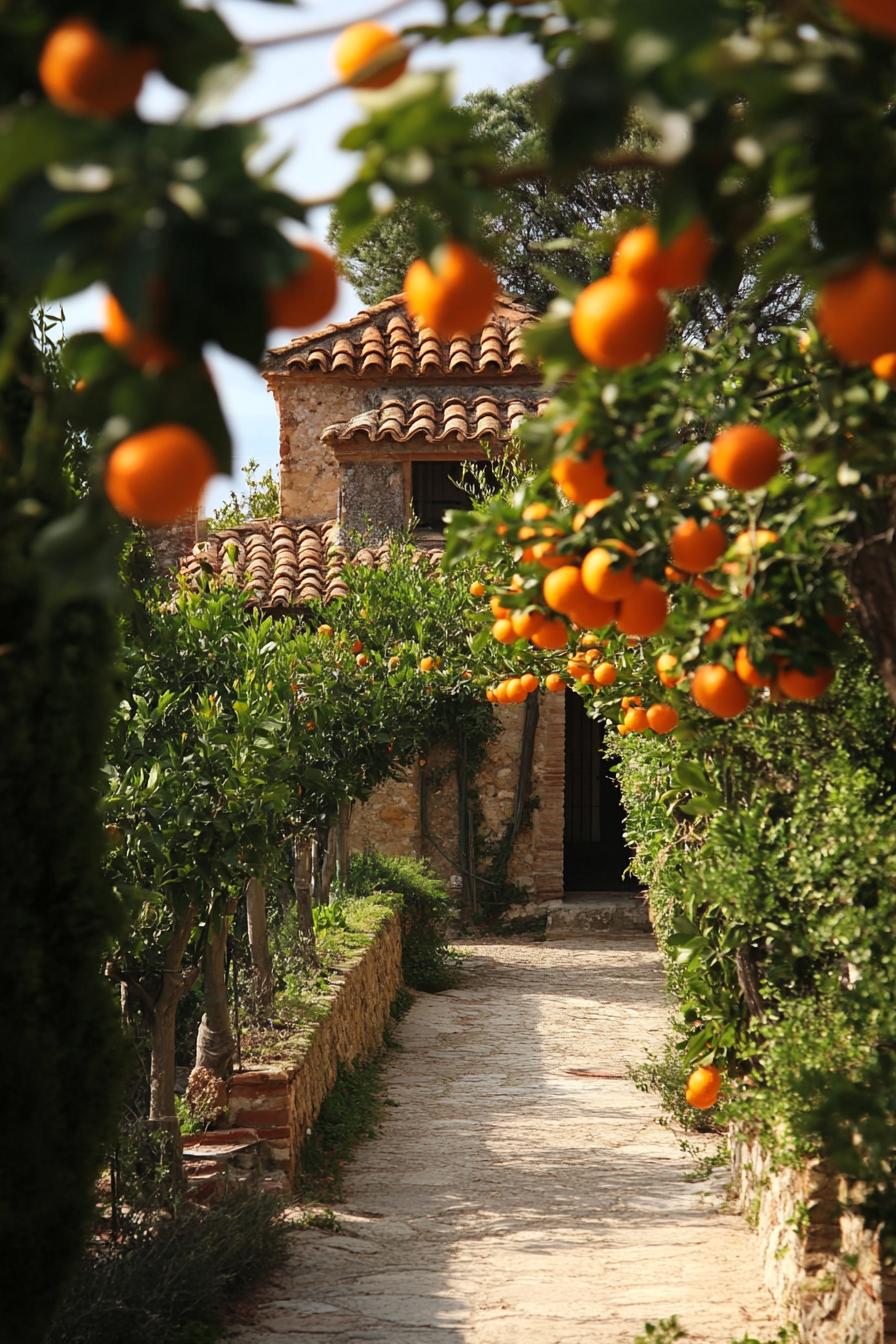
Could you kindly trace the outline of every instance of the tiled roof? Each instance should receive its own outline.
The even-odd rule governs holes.
[[[194,587],[203,572],[249,591],[249,604],[271,611],[295,610],[314,600],[328,601],[347,595],[344,572],[349,564],[359,564],[379,569],[389,568],[390,546],[364,547],[351,555],[341,543],[336,522],[317,524],[289,522],[282,519],[266,519],[215,532],[199,543],[180,561],[180,571]],[[420,537],[421,547],[414,554],[416,563],[437,569],[444,543],[441,538]]]
[[[491,396],[483,395],[469,400],[449,396],[438,402],[426,397],[419,397],[408,403],[396,398],[384,399],[379,405],[344,422],[327,427],[320,436],[324,442],[346,442],[361,434],[371,441],[388,440],[405,442],[417,436],[434,443],[456,438],[468,442],[484,439],[503,441],[508,439],[524,417],[538,413],[547,402],[548,398],[500,401]]]
[[[402,295],[396,295],[356,315],[347,322],[334,324],[270,351],[263,371],[268,373],[330,374],[355,377],[388,378],[455,377],[469,379],[513,376],[535,379],[539,374],[524,352],[523,341],[526,327],[535,320],[534,312],[506,297],[499,297],[493,314],[481,331],[470,338],[458,336],[445,343],[429,328],[418,328],[406,313]]]

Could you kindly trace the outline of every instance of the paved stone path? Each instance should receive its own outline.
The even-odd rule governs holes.
[[[656,1106],[623,1075],[663,1033],[662,981],[654,945],[644,937],[623,942],[579,940],[553,944],[516,940],[471,944],[462,985],[444,995],[421,995],[398,1031],[404,1049],[390,1056],[387,1085],[391,1102],[381,1134],[360,1150],[348,1180],[349,1202],[337,1210],[343,1234],[300,1231],[289,1262],[248,1307],[233,1337],[245,1344],[605,1344],[630,1344],[646,1320],[677,1314],[695,1342],[722,1344],[747,1332],[764,1341],[776,1333],[771,1302],[760,1285],[756,1241],[742,1220],[721,1210],[722,1174],[711,1185],[688,1182],[690,1167],[673,1134],[656,1123]],[[592,1069],[604,1077],[578,1076],[576,1069]]]

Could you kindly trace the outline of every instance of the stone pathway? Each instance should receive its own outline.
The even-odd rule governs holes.
[[[656,1123],[656,1106],[625,1078],[625,1068],[661,1039],[664,1027],[661,975],[653,943],[644,937],[617,943],[584,939],[551,944],[516,939],[469,944],[463,984],[445,995],[421,995],[398,1031],[403,1050],[391,1055],[388,1068],[389,1108],[381,1134],[361,1149],[349,1175],[349,1203],[336,1209],[343,1235],[310,1230],[297,1233],[290,1261],[250,1304],[231,1337],[247,1344],[584,1344],[630,1344],[645,1322],[676,1314],[695,1342],[722,1344],[747,1332],[765,1341],[777,1330],[770,1299],[760,1285],[757,1244],[742,1219],[721,1211],[722,1173],[709,1185],[687,1181],[690,1166],[673,1134]]]

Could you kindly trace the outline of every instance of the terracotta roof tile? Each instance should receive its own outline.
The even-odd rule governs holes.
[[[493,396],[483,395],[471,399],[447,396],[438,402],[428,397],[419,397],[407,402],[397,398],[386,398],[377,406],[346,421],[326,427],[321,436],[324,442],[345,442],[362,435],[371,441],[390,440],[404,442],[421,435],[427,442],[440,442],[454,438],[467,442],[477,442],[482,439],[505,441],[511,436],[522,418],[539,413],[549,398],[499,400]]]
[[[512,376],[535,379],[539,374],[523,350],[525,330],[535,319],[534,312],[502,295],[486,325],[471,338],[459,336],[445,343],[429,328],[418,329],[406,313],[402,295],[397,295],[358,314],[348,321],[331,325],[269,352],[265,373],[316,373],[375,378],[436,377],[445,375],[467,378]]]
[[[246,589],[249,605],[273,612],[295,611],[314,600],[330,601],[346,595],[345,568],[354,563],[381,569],[389,568],[390,546],[363,547],[352,556],[341,543],[336,523],[310,524],[267,519],[258,520],[220,531],[195,544],[190,554],[181,559],[180,572],[194,588],[203,573]],[[440,536],[420,536],[420,546],[414,553],[415,563],[434,569],[438,566],[444,543]]]

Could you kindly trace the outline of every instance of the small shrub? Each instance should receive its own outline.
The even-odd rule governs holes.
[[[381,892],[397,898],[401,916],[403,955],[403,972],[406,983],[413,988],[434,993],[455,984],[459,957],[447,945],[447,930],[455,911],[447,889],[425,862],[409,856],[386,856],[371,850],[352,856],[346,891],[357,897]]]
[[[255,1190],[237,1190],[207,1209],[183,1202],[172,1215],[130,1225],[120,1241],[92,1246],[78,1267],[47,1337],[47,1344],[158,1344],[202,1344],[215,1338],[222,1309],[230,1296],[276,1266],[284,1256],[289,1230],[278,1202]]]
[[[692,1066],[686,1064],[680,1049],[671,1035],[666,1038],[660,1051],[648,1053],[640,1064],[630,1067],[629,1076],[641,1092],[656,1094],[660,1099],[664,1114],[659,1123],[664,1123],[667,1115],[686,1131],[698,1133],[718,1133],[719,1127],[713,1111],[698,1110],[688,1105],[685,1099],[685,1087]]]

